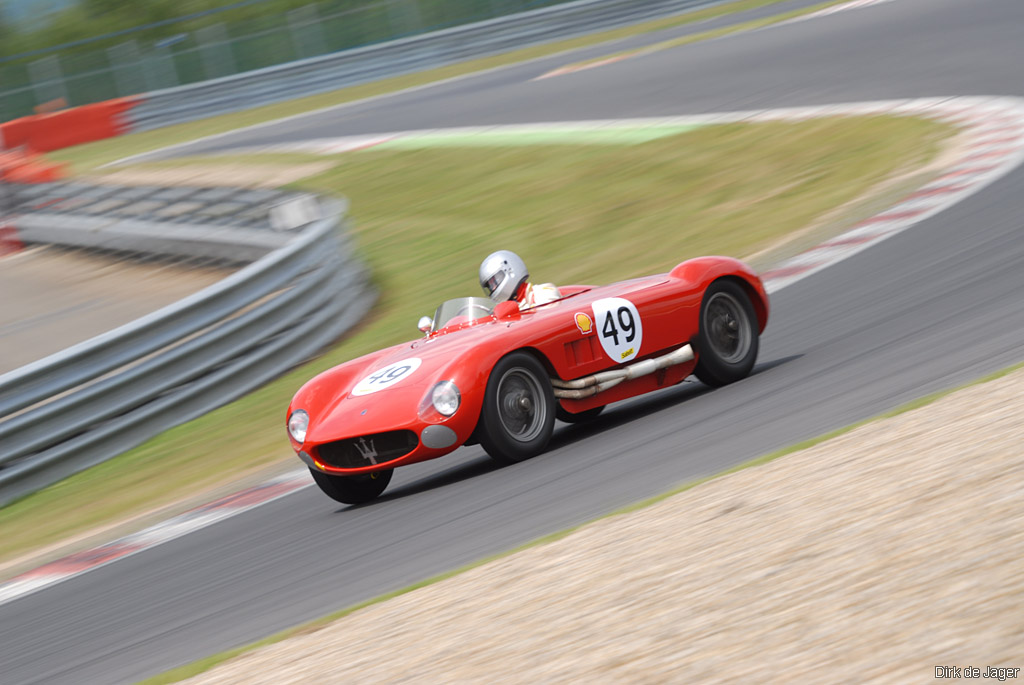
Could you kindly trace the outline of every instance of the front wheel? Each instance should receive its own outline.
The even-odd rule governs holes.
[[[699,357],[693,374],[706,385],[717,387],[739,380],[749,375],[756,360],[759,347],[759,330],[757,318],[749,298],[741,286],[731,281],[714,281],[705,292],[700,311],[699,330],[695,345]]]
[[[507,464],[519,462],[539,454],[546,446],[552,434],[556,412],[556,403],[548,375],[538,360],[526,352],[515,352],[501,359],[493,368],[486,387],[480,421],[479,439],[486,452],[499,463]]]
[[[346,504],[358,504],[370,501],[381,495],[388,485],[393,475],[393,469],[389,469],[354,475],[332,475],[310,468],[313,479],[323,492],[336,501]]]

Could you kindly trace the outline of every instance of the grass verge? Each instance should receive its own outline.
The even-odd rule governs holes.
[[[1010,374],[1024,367],[1023,362],[958,387],[938,392],[910,402],[877,416],[773,452],[708,477],[692,481],[663,493],[581,524],[538,539],[514,549],[465,566],[455,570],[342,610],[300,626],[285,630],[252,644],[210,656],[143,681],[144,685],[172,683],[197,675],[242,654],[295,636],[312,632],[365,607],[382,602],[484,565],[498,559],[513,555],[525,549],[562,539],[574,532],[601,520],[642,510],[681,493],[726,475],[771,462],[782,457],[813,447],[867,424],[918,409],[965,388],[989,382]]]
[[[812,222],[817,216],[862,194],[884,177],[928,162],[952,128],[930,121],[892,116],[712,126],[637,146],[564,146],[482,149],[443,148],[411,151],[368,151],[339,157],[335,167],[302,183],[319,192],[347,194],[352,201],[356,237],[382,295],[371,318],[325,355],[231,404],[157,436],[140,447],[0,509],[0,562],[232,481],[241,472],[292,459],[284,433],[284,413],[291,395],[313,374],[349,359],[416,336],[414,322],[444,299],[478,292],[475,270],[482,256],[499,247],[517,250],[538,278],[563,283],[602,283],[665,270],[684,259],[704,254],[746,255]]]
[[[70,164],[73,172],[80,173],[123,158],[176,144],[308,112],[400,91],[457,77],[655,31],[667,29],[779,3],[786,0],[739,0],[695,11],[565,40],[525,48],[488,57],[344,88],[338,90],[145,132],[141,132],[50,153],[52,159]]]

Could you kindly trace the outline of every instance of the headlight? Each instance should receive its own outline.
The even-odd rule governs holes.
[[[434,386],[431,395],[431,400],[434,407],[439,413],[445,416],[452,416],[459,408],[461,399],[459,390],[455,384],[451,381],[444,381]]]
[[[309,421],[308,413],[303,410],[296,410],[290,415],[287,426],[289,433],[293,440],[301,444],[305,439]]]

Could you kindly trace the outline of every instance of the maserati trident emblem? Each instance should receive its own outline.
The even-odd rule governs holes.
[[[358,442],[353,443],[355,449],[359,452],[360,456],[368,461],[372,464],[378,464],[377,458],[378,454],[374,447],[372,438],[367,445],[366,439],[361,437]]]

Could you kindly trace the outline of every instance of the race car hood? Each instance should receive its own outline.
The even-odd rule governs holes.
[[[299,392],[292,404],[293,409],[303,408],[311,415],[307,441],[315,443],[447,421],[444,417],[429,408],[429,394],[437,383],[450,380],[456,384],[462,397],[462,405],[456,416],[465,411],[479,412],[479,400],[490,366],[482,358],[490,355],[475,354],[477,329],[490,328],[492,338],[497,331],[495,322],[487,322],[459,331],[402,344],[335,368],[313,379],[307,386],[329,388],[329,392]]]

